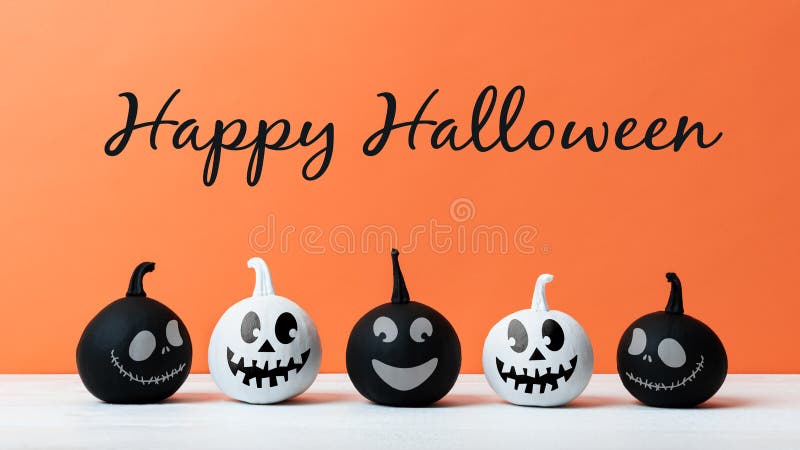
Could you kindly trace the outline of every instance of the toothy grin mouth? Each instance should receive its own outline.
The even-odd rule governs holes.
[[[284,382],[288,380],[289,374],[293,370],[297,373],[303,368],[309,357],[311,349],[309,349],[300,355],[299,362],[295,362],[295,357],[290,358],[284,366],[281,366],[281,360],[276,361],[274,367],[270,368],[270,362],[265,360],[263,367],[259,367],[256,360],[253,360],[251,366],[245,366],[243,357],[239,358],[238,362],[234,361],[235,354],[229,347],[227,350],[227,359],[231,372],[234,376],[241,372],[245,375],[241,383],[251,386],[250,381],[255,378],[256,388],[262,388],[262,380],[269,379],[269,387],[274,387],[278,385],[278,381],[281,377]]]
[[[697,363],[691,374],[680,380],[672,381],[669,385],[659,382],[652,382],[647,379],[642,380],[639,376],[635,376],[630,372],[625,372],[628,379],[645,388],[657,391],[664,390],[668,390],[670,391],[683,386],[694,380],[699,372],[701,372],[704,366],[704,356],[701,354],[701,359]]]
[[[438,358],[433,358],[428,361],[417,366],[405,368],[395,367],[384,363],[376,359],[372,359],[372,366],[379,378],[393,388],[400,391],[408,391],[417,387],[427,380],[432,375],[436,368],[438,363]]]
[[[578,357],[576,354],[569,362],[569,368],[566,363],[544,369],[543,370],[535,369],[530,374],[527,368],[522,368],[522,373],[518,374],[516,368],[512,365],[508,371],[503,372],[505,365],[499,358],[495,358],[498,372],[504,382],[514,381],[514,390],[519,390],[520,386],[524,386],[525,393],[533,393],[533,389],[534,385],[538,385],[540,394],[544,393],[547,386],[551,386],[551,391],[556,390],[559,386],[558,380],[563,377],[563,382],[567,382],[572,375],[576,367]]]
[[[127,378],[133,382],[137,382],[143,385],[158,384],[168,381],[185,369],[187,363],[181,363],[178,367],[159,375],[147,377],[139,375],[125,369],[112,349],[110,353],[111,361],[112,365],[118,369],[120,374],[125,378]]]

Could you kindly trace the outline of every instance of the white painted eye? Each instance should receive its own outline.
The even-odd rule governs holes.
[[[686,361],[686,354],[682,346],[675,339],[669,338],[665,338],[659,343],[657,351],[660,358],[664,363],[666,365],[672,368],[677,368],[683,366]]]
[[[382,340],[384,343],[388,343],[394,341],[398,334],[398,329],[396,324],[389,318],[384,316],[379,316],[375,321],[373,325],[373,331],[376,337],[383,335]]]
[[[631,355],[639,355],[645,350],[647,342],[647,338],[645,332],[640,328],[635,328],[632,333],[632,337],[630,345],[627,352]]]
[[[431,336],[433,331],[431,322],[427,318],[419,317],[413,321],[410,327],[410,335],[412,339],[416,342],[421,343]]]
[[[168,322],[166,329],[166,336],[169,343],[171,345],[174,347],[178,347],[183,344],[183,340],[180,334],[179,330],[178,321],[174,319]]]
[[[133,338],[129,346],[129,355],[132,360],[137,361],[144,361],[152,354],[156,347],[156,340],[153,334],[147,330],[142,330]]]

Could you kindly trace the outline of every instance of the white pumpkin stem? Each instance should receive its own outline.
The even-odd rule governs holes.
[[[272,283],[269,270],[263,259],[259,257],[254,257],[248,260],[247,266],[255,270],[256,276],[256,280],[253,295],[254,297],[263,296],[274,295],[275,293]]]
[[[549,311],[549,309],[545,293],[545,285],[553,280],[553,275],[549,274],[542,274],[537,279],[533,295],[532,306],[531,306],[534,311]]]

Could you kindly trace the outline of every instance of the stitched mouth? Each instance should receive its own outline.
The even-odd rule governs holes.
[[[524,387],[524,392],[529,394],[534,392],[534,386],[538,386],[539,394],[544,393],[547,386],[551,386],[551,392],[559,388],[559,380],[563,379],[563,382],[567,382],[572,375],[576,367],[578,357],[576,354],[569,362],[570,365],[568,369],[566,364],[559,364],[554,367],[548,367],[542,370],[538,369],[530,371],[526,368],[522,368],[522,373],[517,373],[517,369],[512,365],[508,371],[504,372],[505,365],[498,357],[496,360],[497,370],[503,381],[509,383],[514,382],[514,390],[520,390],[520,387]]]
[[[644,387],[650,390],[660,391],[661,390],[670,391],[680,387],[684,386],[694,380],[704,367],[704,356],[701,354],[701,359],[697,362],[695,367],[692,371],[691,374],[678,380],[674,380],[668,385],[662,382],[653,382],[634,375],[630,372],[626,372],[627,378],[640,386]]]
[[[170,380],[186,368],[186,363],[182,363],[177,367],[162,374],[148,377],[141,375],[125,369],[112,349],[110,353],[111,363],[114,367],[118,369],[120,374],[125,378],[129,378],[129,381],[136,382],[146,386],[147,385],[158,384],[166,382]]]
[[[257,361],[253,360],[251,366],[245,366],[243,357],[239,358],[238,362],[234,361],[234,353],[229,347],[227,350],[228,364],[232,374],[235,376],[240,372],[244,373],[243,384],[251,386],[251,380],[255,380],[256,388],[262,388],[264,380],[268,380],[270,388],[279,385],[279,380],[288,381],[289,375],[291,371],[299,372],[303,368],[309,357],[311,349],[308,349],[297,358],[299,361],[295,363],[295,357],[290,358],[282,367],[282,361],[278,359],[273,368],[270,368],[270,361],[265,361],[263,367],[257,366]]]
[[[405,368],[396,367],[384,363],[376,359],[372,359],[372,366],[379,378],[393,388],[400,391],[408,391],[417,387],[427,380],[434,372],[438,364],[438,358],[433,358],[428,361],[417,366]]]

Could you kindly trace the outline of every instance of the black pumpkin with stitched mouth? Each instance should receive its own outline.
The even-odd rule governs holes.
[[[667,273],[667,279],[671,284],[671,292],[665,311],[648,314],[634,321],[622,335],[617,352],[617,366],[619,375],[626,389],[643,404],[660,407],[691,407],[703,403],[714,395],[722,385],[726,377],[728,364],[726,352],[718,336],[704,323],[684,313],[681,282],[674,273]]]
[[[394,284],[391,302],[372,309],[356,323],[349,337],[346,352],[346,363],[348,375],[356,388],[364,397],[376,403],[393,406],[422,406],[432,404],[446,395],[454,385],[461,366],[461,354],[460,343],[455,331],[447,319],[431,307],[410,299],[398,261],[399,251],[392,249]]]
[[[185,326],[179,317],[165,305],[147,296],[143,288],[143,278],[145,274],[154,270],[155,263],[146,262],[135,267],[126,296],[111,303],[102,310],[89,322],[80,339],[76,352],[77,367],[81,380],[89,392],[99,399],[111,403],[149,403],[161,401],[174,394],[187,378],[191,367],[192,353],[191,341]]]

